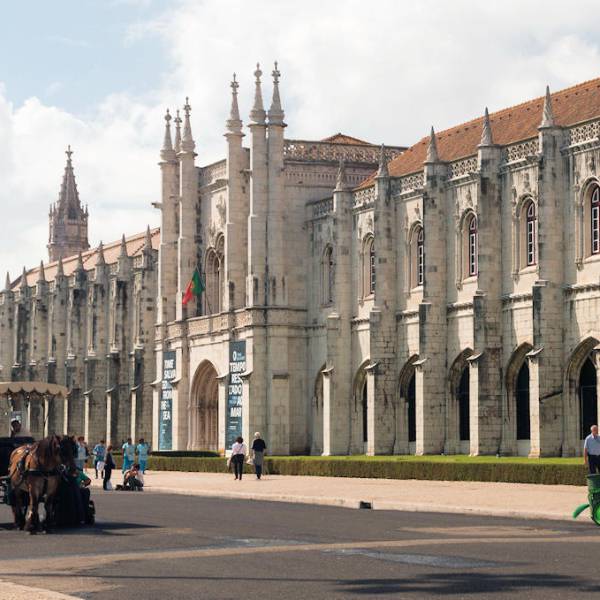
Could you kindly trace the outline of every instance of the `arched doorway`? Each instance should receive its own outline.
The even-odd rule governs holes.
[[[197,369],[192,388],[191,401],[191,413],[189,417],[189,430],[188,449],[195,450],[201,450],[218,451],[218,388],[217,371],[209,361],[204,361]]]
[[[517,447],[519,455],[528,455],[530,450],[531,429],[530,424],[530,378],[528,361],[524,360],[518,373],[516,381],[515,390],[516,422],[516,429]]]
[[[414,364],[418,359],[418,355],[413,355],[404,365],[400,371],[398,391],[399,400],[397,404],[397,410],[398,412],[396,420],[397,436],[399,442],[397,446],[399,454],[405,453],[414,454],[415,450],[416,440],[416,373]]]
[[[370,363],[367,359],[358,370],[354,379],[353,390],[354,408],[351,421],[352,423],[352,431],[350,447],[350,453],[361,454],[367,452],[368,434],[368,401],[367,368]]]
[[[458,421],[459,437],[461,448],[461,452],[466,454],[470,452],[470,369],[467,365],[462,372],[456,392],[456,396],[458,408]]]
[[[407,412],[408,436],[409,444],[416,444],[416,378],[414,370],[409,380],[406,399],[407,403]],[[414,453],[414,447],[412,447],[410,452]]]
[[[584,439],[590,432],[591,426],[598,423],[597,386],[597,375],[595,366],[591,358],[588,356],[583,365],[580,371],[579,380],[579,433],[580,439]]]

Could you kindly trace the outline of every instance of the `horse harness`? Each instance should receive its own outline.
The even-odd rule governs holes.
[[[17,464],[17,469],[20,475],[20,479],[15,486],[16,487],[20,486],[27,476],[31,475],[44,478],[44,483],[42,495],[46,495],[48,483],[48,478],[56,476],[63,475],[64,471],[64,467],[61,464],[60,466],[48,471],[43,471],[39,469],[26,469],[25,464],[27,458],[31,455],[34,445],[35,444],[28,444],[25,448],[23,455]]]

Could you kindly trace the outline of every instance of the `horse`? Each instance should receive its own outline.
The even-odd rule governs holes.
[[[10,456],[9,471],[9,477],[14,499],[12,504],[15,526],[28,531],[32,534],[36,533],[40,525],[38,507],[39,502],[44,500],[45,512],[44,528],[47,532],[54,517],[54,500],[62,474],[61,469],[63,464],[69,470],[74,469],[75,444],[71,438],[64,436],[52,435],[32,444],[22,446],[14,450]],[[29,497],[26,517],[24,513],[26,493]]]

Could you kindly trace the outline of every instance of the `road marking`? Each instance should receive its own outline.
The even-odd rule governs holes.
[[[83,570],[91,566],[95,568],[119,561],[163,560],[168,559],[228,557],[259,554],[330,551],[341,550],[381,548],[409,548],[433,546],[437,547],[446,546],[467,545],[471,543],[486,544],[516,544],[521,538],[503,537],[486,537],[474,539],[458,538],[358,541],[330,543],[296,543],[281,545],[230,547],[208,547],[126,552],[66,555],[43,558],[19,558],[0,561],[0,576],[16,576],[23,573],[25,566],[29,570],[41,569],[47,574],[55,574],[68,577],[64,572],[64,566],[67,562],[71,571],[75,569]],[[528,537],[528,543],[546,544],[550,543],[573,544],[600,544],[600,538],[588,536]]]

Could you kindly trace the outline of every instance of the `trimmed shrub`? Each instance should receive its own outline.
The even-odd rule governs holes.
[[[494,462],[457,462],[426,460],[397,460],[355,457],[341,458],[321,458],[317,460],[307,457],[277,457],[265,459],[265,470],[267,474],[286,475],[372,478],[456,481],[477,481],[496,482],[577,485],[585,485],[585,470],[582,464],[553,464],[541,462],[512,462],[508,459],[498,459]],[[154,454],[149,457],[148,466],[149,470],[204,472],[222,473],[227,471],[226,459],[222,457],[160,456]],[[246,470],[250,472],[254,469],[246,464]]]

